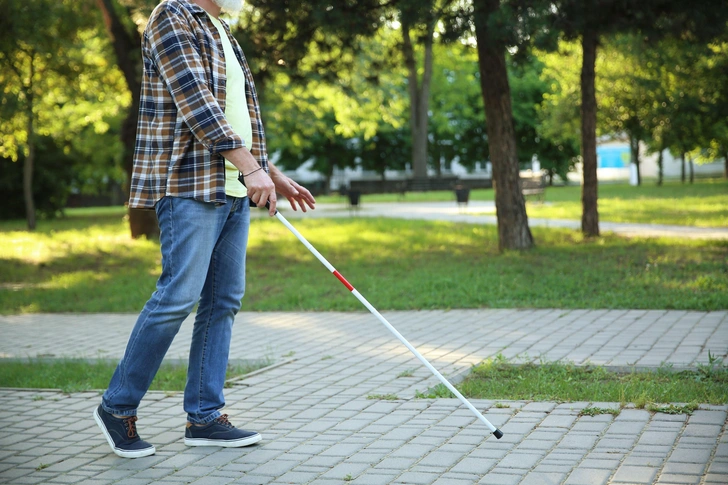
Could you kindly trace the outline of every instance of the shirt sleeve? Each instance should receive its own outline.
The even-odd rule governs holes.
[[[201,58],[197,39],[187,21],[169,10],[162,8],[156,17],[150,23],[146,31],[144,40],[149,53],[181,116],[196,138],[213,154],[245,146],[241,137],[236,134],[226,119],[223,111],[207,84],[207,80],[205,64]]]

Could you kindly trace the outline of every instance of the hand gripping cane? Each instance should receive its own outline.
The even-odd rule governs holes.
[[[476,417],[486,425],[497,439],[499,440],[504,434],[492,424],[436,369],[381,315],[330,263],[297,231],[280,212],[276,211],[275,215],[281,223],[287,227],[296,237],[363,305],[404,345],[460,400]],[[266,203],[266,207],[269,208],[269,203]]]

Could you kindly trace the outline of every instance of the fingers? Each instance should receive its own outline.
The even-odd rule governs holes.
[[[288,177],[287,184],[290,188],[290,192],[287,196],[293,210],[298,210],[299,206],[303,212],[307,212],[307,205],[312,209],[314,209],[315,200],[311,194],[307,189]]]
[[[296,199],[292,197],[289,197],[287,198],[293,210],[296,211],[298,210],[296,202]],[[306,212],[305,208],[302,205],[301,209],[302,207],[303,212]]]
[[[269,216],[271,217],[275,216],[277,209],[277,201],[275,191],[272,193],[267,200],[268,200],[269,204]]]
[[[268,202],[269,206],[269,215],[275,216],[277,202],[275,185],[267,173],[261,170],[252,174],[246,178],[246,184],[248,191],[248,197],[259,207],[264,207]]]
[[[300,207],[303,212],[307,212],[307,207],[315,210],[315,199],[312,195],[309,190],[279,172],[272,178],[265,175],[265,179],[271,182],[272,188],[266,185],[260,188],[253,183],[258,181],[257,177],[248,184],[251,200],[261,207],[265,205],[267,199],[270,203],[270,208],[269,212],[271,216],[275,216],[276,196],[276,192],[279,193],[289,201],[291,207],[295,212]],[[264,173],[262,171],[255,174]]]

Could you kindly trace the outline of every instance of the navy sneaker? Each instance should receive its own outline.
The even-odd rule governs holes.
[[[208,446],[231,447],[239,447],[248,446],[259,442],[262,438],[259,433],[252,431],[247,431],[235,428],[228,420],[228,415],[222,415],[211,422],[203,426],[198,426],[188,422],[186,428],[184,441],[187,446]]]
[[[148,456],[154,454],[156,451],[154,446],[142,440],[137,433],[135,422],[137,421],[137,416],[132,416],[124,418],[116,418],[112,414],[107,412],[99,405],[94,412],[94,418],[96,422],[101,429],[114,453],[120,457],[129,458],[136,458]]]

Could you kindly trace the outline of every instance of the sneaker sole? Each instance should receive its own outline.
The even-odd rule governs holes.
[[[103,433],[109,445],[114,453],[118,456],[125,458],[138,458],[148,456],[155,454],[156,450],[154,446],[150,448],[132,451],[122,450],[116,447],[101,418],[98,413],[98,408],[96,408],[93,413],[94,419],[97,424]]]
[[[261,434],[256,434],[249,437],[233,440],[205,439],[203,438],[189,438],[185,437],[184,442],[186,446],[205,446],[228,447],[240,447],[249,446],[259,442],[262,438]]]

